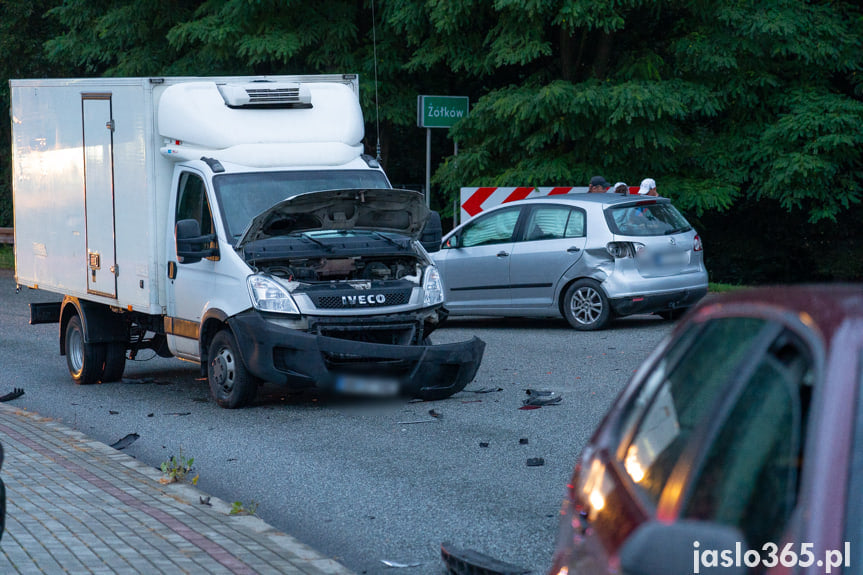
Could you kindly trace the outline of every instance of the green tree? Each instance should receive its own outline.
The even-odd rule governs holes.
[[[722,2],[631,0],[612,3],[596,0],[515,0],[443,2],[417,0],[407,3],[415,13],[394,9],[389,20],[415,50],[406,68],[413,71],[444,66],[482,84],[469,118],[453,128],[451,135],[462,143],[458,157],[449,158],[434,178],[452,196],[464,185],[583,185],[592,174],[601,173],[636,184],[645,176],[654,177],[679,205],[696,213],[729,207],[742,195],[775,198],[787,209],[803,208],[812,221],[833,217],[861,199],[863,120],[860,71],[863,64],[863,10],[854,2],[781,0]]]

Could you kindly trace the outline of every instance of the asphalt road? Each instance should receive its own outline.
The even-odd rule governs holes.
[[[466,390],[501,389],[487,393],[462,392],[442,401],[388,405],[326,400],[313,395],[287,396],[279,388],[265,388],[252,408],[224,411],[208,399],[208,388],[196,365],[162,357],[128,363],[122,382],[83,387],[72,383],[58,345],[57,324],[29,326],[29,302],[59,299],[54,294],[26,289],[17,295],[11,271],[0,269],[0,395],[19,387],[26,392],[12,404],[59,420],[109,445],[134,432],[141,436],[124,452],[156,468],[173,454],[193,458],[199,487],[214,496],[255,509],[259,517],[360,573],[393,573],[381,560],[420,565],[397,570],[405,574],[443,574],[439,545],[445,540],[542,573],[548,570],[556,532],[558,510],[578,452],[627,379],[673,325],[653,316],[625,317],[604,331],[584,333],[572,331],[563,320],[455,319],[432,337],[436,343],[464,340],[475,334],[487,342],[485,357],[476,379]],[[520,410],[527,389],[552,390],[563,398],[559,404],[532,410]],[[543,466],[527,466],[528,458],[543,458]]]

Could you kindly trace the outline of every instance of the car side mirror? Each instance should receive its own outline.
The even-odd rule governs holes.
[[[460,240],[458,235],[453,235],[444,243],[444,247],[449,248],[458,248],[460,244]]]
[[[654,520],[644,524],[634,531],[624,544],[620,552],[621,572],[626,575],[667,575],[671,573],[700,573],[730,575],[745,575],[747,567],[744,558],[748,549],[743,534],[736,528],[716,523],[694,520],[682,520],[667,524]]]
[[[439,213],[435,211],[431,211],[421,233],[420,242],[429,254],[440,250],[442,237],[442,226]]]
[[[201,235],[199,222],[193,219],[177,220],[175,231],[176,249],[179,263],[189,264],[197,262],[206,257],[211,257],[218,254],[218,248],[206,247],[217,238],[214,234]]]

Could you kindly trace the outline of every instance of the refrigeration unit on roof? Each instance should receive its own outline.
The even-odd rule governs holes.
[[[226,105],[231,108],[308,108],[312,107],[310,92],[308,86],[300,83],[254,82],[243,84],[218,84],[218,89]]]

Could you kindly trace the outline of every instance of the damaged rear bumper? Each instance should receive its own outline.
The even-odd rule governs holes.
[[[464,342],[436,345],[397,345],[363,342],[313,334],[281,326],[267,319],[257,312],[248,311],[229,319],[228,323],[235,335],[245,365],[252,374],[271,383],[286,385],[295,389],[317,388],[326,391],[340,391],[339,386],[345,376],[397,382],[401,395],[446,397],[463,389],[475,376],[483,356],[485,343],[476,337]]]

